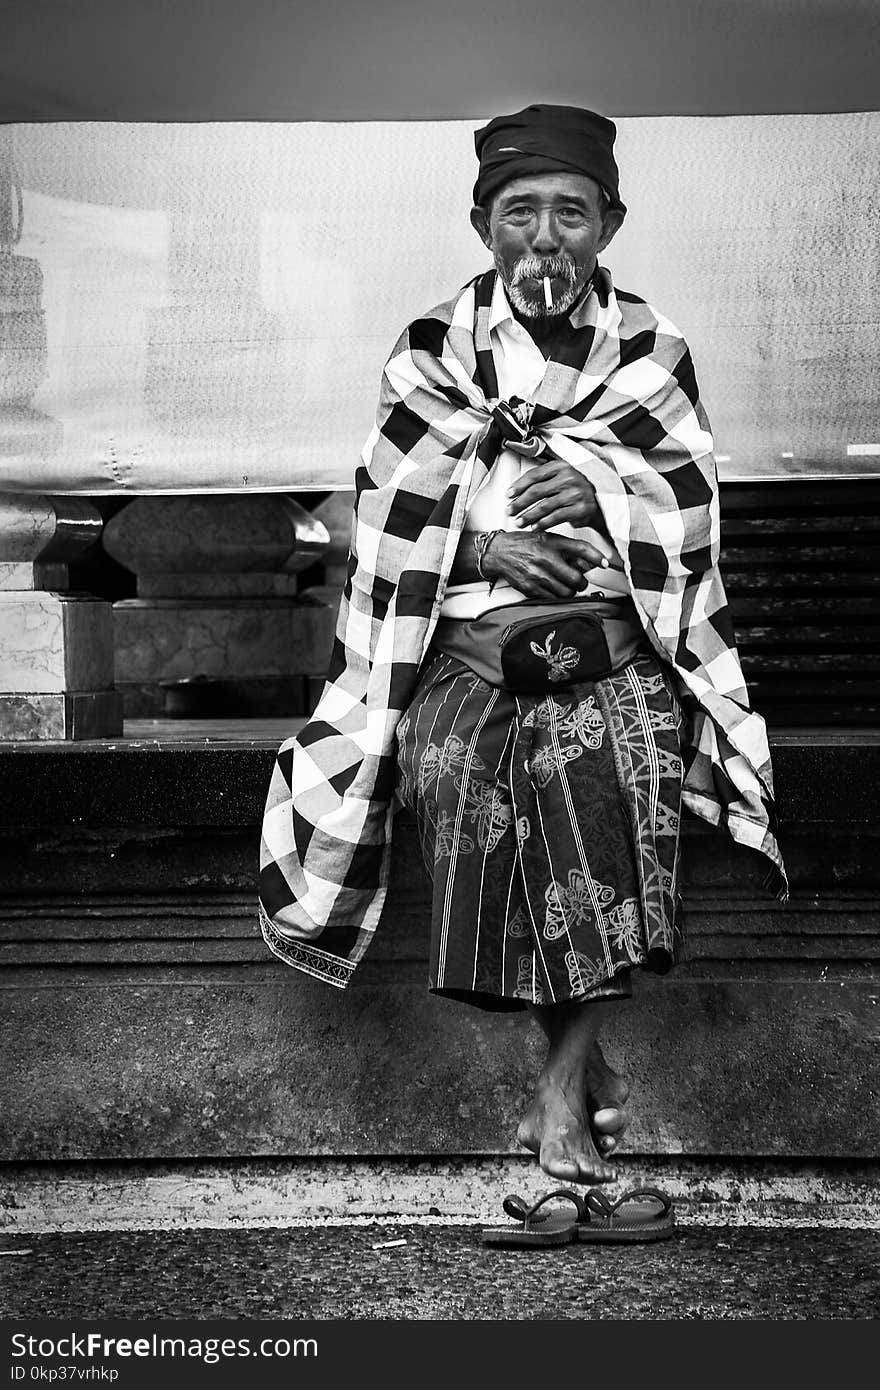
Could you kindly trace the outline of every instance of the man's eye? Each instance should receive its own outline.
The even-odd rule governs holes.
[[[585,215],[581,209],[574,207],[566,207],[561,209],[560,210],[560,215],[568,219],[581,218]]]

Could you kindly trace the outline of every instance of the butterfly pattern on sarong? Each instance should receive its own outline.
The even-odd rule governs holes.
[[[527,911],[524,905],[520,903],[506,924],[506,933],[509,937],[516,938],[531,936],[531,922]]]
[[[495,849],[499,841],[514,822],[514,812],[505,788],[496,786],[488,782],[471,779],[464,790],[464,814],[475,826],[478,845],[489,852]],[[462,791],[462,778],[456,778],[454,784]]]
[[[639,901],[634,898],[627,898],[608,912],[607,917],[612,942],[614,946],[625,951],[631,961],[640,963],[644,958],[644,952],[641,946],[641,911]]]
[[[536,977],[534,956],[531,954],[519,955],[517,963],[517,973],[514,997],[536,1003],[544,1003],[544,993],[540,980]]]
[[[522,728],[549,728],[554,720],[559,721],[566,715],[570,707],[567,703],[561,702],[549,692],[539,703],[533,705],[521,716],[520,723]]]
[[[422,792],[432,782],[443,776],[454,776],[468,764],[468,747],[459,736],[451,734],[440,745],[430,742],[424,750],[419,769],[419,787]],[[472,771],[485,771],[485,765],[481,757],[471,751],[469,764]]]
[[[564,962],[567,970],[572,997],[576,997],[605,982],[608,977],[602,958],[591,959],[580,951],[572,950],[565,955]]]
[[[595,698],[591,696],[579,702],[559,719],[558,727],[561,737],[576,737],[587,749],[595,749],[601,746],[605,733],[605,720],[600,710],[596,707]]]
[[[526,762],[525,767],[527,774],[541,789],[546,788],[553,777],[560,773],[564,765],[580,757],[583,750],[577,745],[560,746],[555,747],[551,744],[538,748]]]
[[[542,936],[548,940],[554,940],[575,925],[591,920],[596,921],[602,916],[602,910],[615,901],[616,889],[610,885],[604,885],[587,878],[581,870],[570,870],[566,886],[553,879],[545,891],[546,912]]]
[[[450,857],[455,851],[465,854],[472,853],[476,847],[472,837],[460,831],[456,832],[455,818],[448,812],[439,808],[436,802],[428,801],[426,805],[426,814],[434,831],[434,860]]]

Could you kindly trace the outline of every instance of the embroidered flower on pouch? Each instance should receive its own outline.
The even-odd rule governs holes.
[[[579,650],[574,647],[562,645],[554,652],[551,647],[551,643],[556,635],[555,629],[546,635],[545,643],[543,647],[534,641],[530,642],[530,648],[533,654],[539,657],[548,663],[548,676],[551,681],[559,681],[565,678],[577,665],[580,658]]]

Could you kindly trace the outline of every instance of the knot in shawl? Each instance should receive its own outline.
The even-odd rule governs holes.
[[[375,932],[385,897],[394,806],[397,725],[410,701],[437,619],[470,501],[486,477],[498,448],[491,413],[499,398],[488,327],[495,272],[490,270],[464,287],[457,296],[408,326],[384,369],[377,417],[356,475],[357,492],[350,558],[329,675],[316,711],[302,732],[279,749],[267,799],[261,853],[261,927],[269,948],[290,964],[344,987]],[[532,427],[553,455],[572,465],[591,483],[609,535],[621,555],[641,622],[652,645],[671,670],[690,725],[684,747],[684,801],[691,811],[767,857],[778,896],[787,894],[784,868],[774,833],[772,773],[764,721],[750,707],[718,566],[720,531],[713,444],[686,343],[675,326],[638,297],[614,289],[607,270],[598,269],[592,290],[570,314],[572,333],[533,397]]]

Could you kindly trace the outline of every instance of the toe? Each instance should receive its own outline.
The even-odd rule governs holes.
[[[617,1171],[614,1166],[604,1161],[597,1155],[584,1155],[579,1159],[580,1181],[584,1183],[594,1183],[613,1182],[617,1176]]]
[[[622,1107],[603,1106],[595,1111],[592,1117],[592,1121],[594,1129],[604,1135],[618,1135],[627,1128],[629,1117],[627,1113]]]

